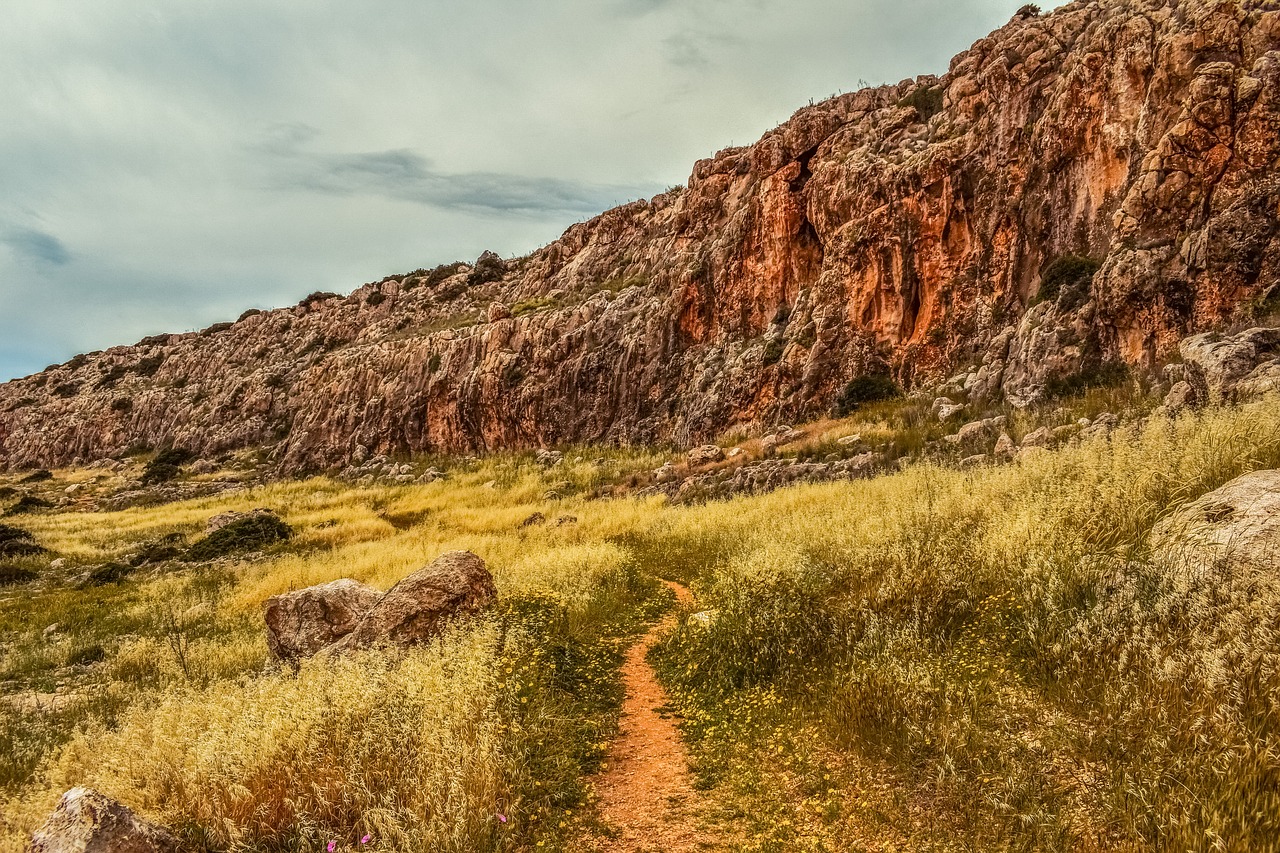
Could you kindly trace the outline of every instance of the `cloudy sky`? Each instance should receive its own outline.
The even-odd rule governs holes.
[[[1023,0],[480,0],[465,4],[428,0],[183,0],[13,0],[0,30],[0,382],[81,352],[234,318],[246,308],[290,304],[315,289],[345,292],[384,275],[494,251],[510,257],[549,242],[576,220],[685,181],[694,161],[730,144],[747,144],[813,98],[945,69],[950,56],[1008,20]]]

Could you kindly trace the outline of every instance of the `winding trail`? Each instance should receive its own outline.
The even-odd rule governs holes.
[[[647,654],[676,623],[678,611],[667,615],[629,649],[622,671],[625,693],[618,736],[610,747],[606,768],[594,778],[600,816],[614,834],[612,838],[592,838],[591,849],[613,853],[685,853],[712,848],[712,839],[698,828],[694,812],[698,797],[692,785],[687,751],[674,720],[659,711],[668,705],[668,697],[647,660]],[[680,606],[693,602],[691,591],[679,584],[664,579],[663,583],[674,591]]]

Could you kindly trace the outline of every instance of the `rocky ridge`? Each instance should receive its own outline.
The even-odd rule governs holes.
[[[888,372],[909,388],[956,378],[966,397],[1028,405],[1063,383],[1116,362],[1151,370],[1172,357],[1183,337],[1215,328],[1270,300],[1280,276],[1280,5],[1273,0],[1093,0],[1040,15],[1030,8],[953,60],[948,73],[842,95],[801,110],[750,147],[728,149],[696,164],[687,186],[606,212],[523,259],[493,257],[367,284],[346,297],[317,293],[295,307],[252,313],[196,333],[161,336],[91,354],[0,387],[0,464],[16,469],[101,459],[142,446],[180,446],[204,457],[267,445],[282,472],[345,469],[358,454],[468,451],[574,442],[677,442],[691,447],[732,426],[760,429],[822,413],[852,376]]]

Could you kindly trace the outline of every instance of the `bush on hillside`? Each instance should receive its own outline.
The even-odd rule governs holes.
[[[889,375],[881,374],[871,374],[855,378],[846,385],[835,402],[832,413],[837,417],[844,417],[854,412],[864,404],[901,397],[901,390]]]

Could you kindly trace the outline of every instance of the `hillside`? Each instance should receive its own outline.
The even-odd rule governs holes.
[[[208,458],[239,448],[268,447],[280,471],[337,470],[357,454],[473,451],[566,443],[696,442],[732,427],[759,428],[821,414],[852,377],[889,372],[910,388],[960,375],[969,397],[1025,405],[1052,388],[1116,363],[1155,368],[1185,335],[1268,306],[1280,271],[1280,86],[1280,9],[1273,1],[1101,0],[1069,4],[1048,15],[1030,8],[953,60],[948,73],[838,96],[804,109],[750,147],[730,149],[697,163],[686,186],[608,211],[527,257],[424,270],[360,287],[346,297],[317,293],[295,307],[246,315],[197,333],[161,336],[95,353],[0,387],[0,464],[16,469],[94,460],[141,447],[180,446]]]

